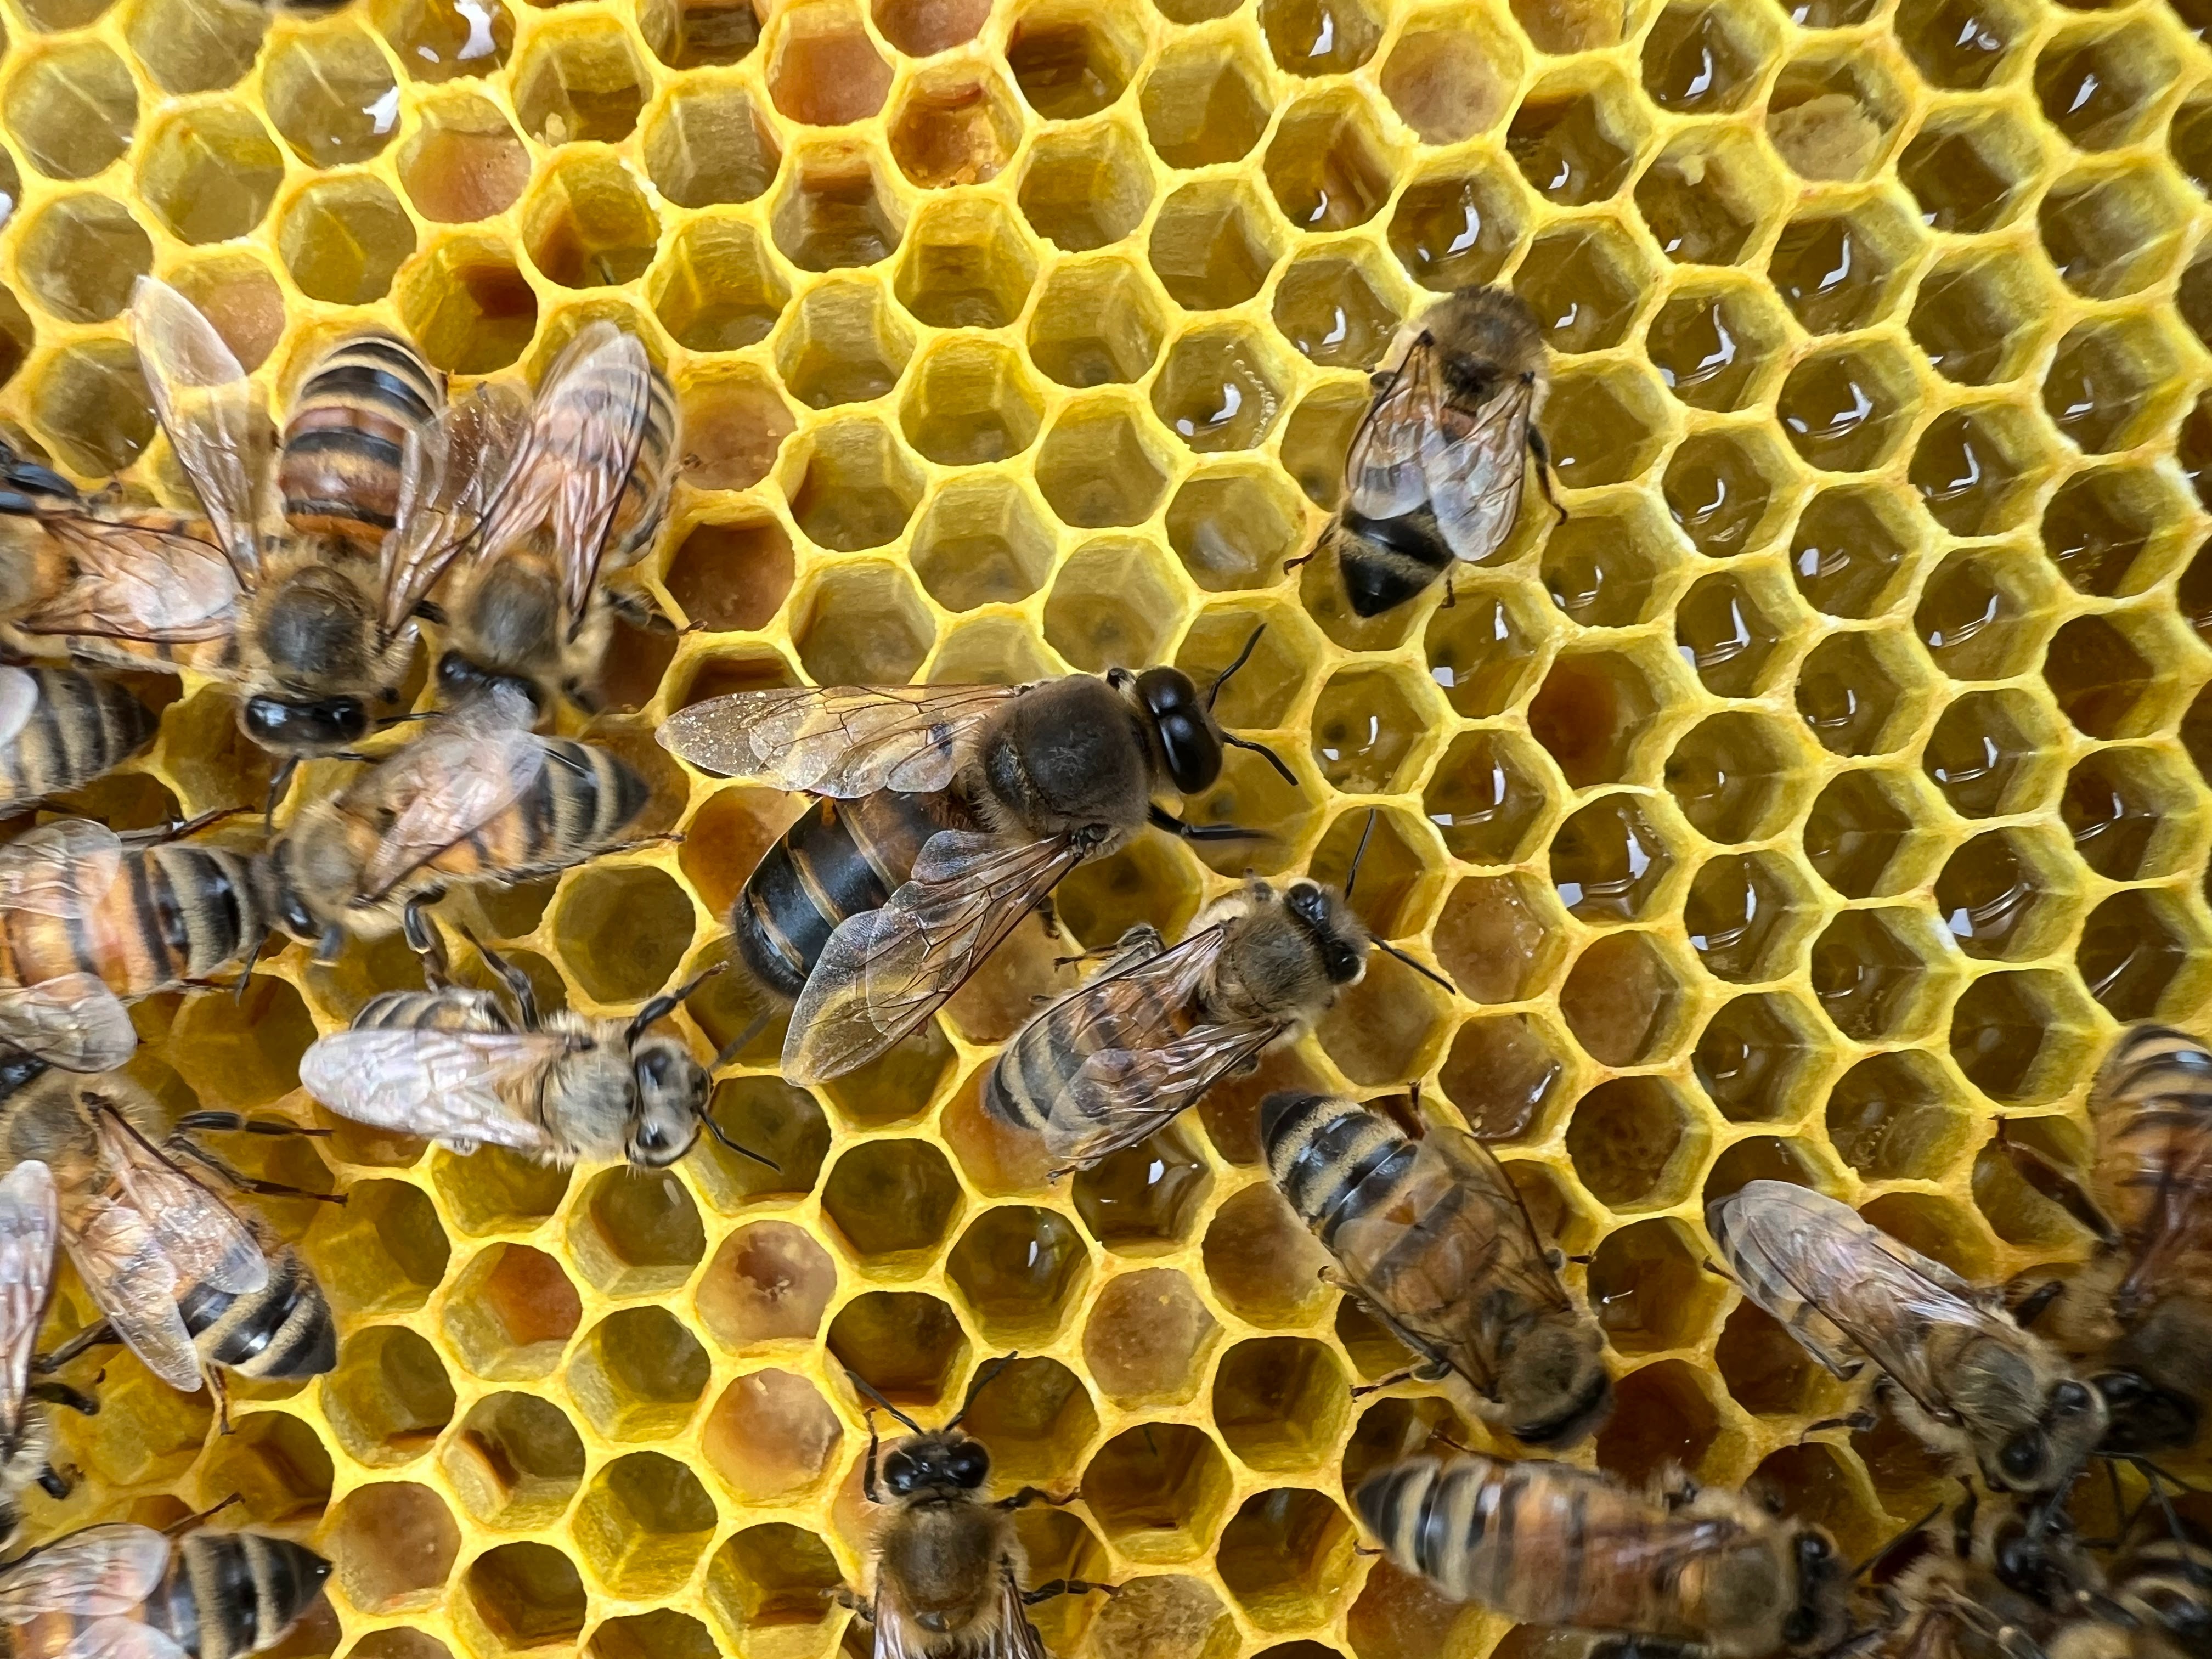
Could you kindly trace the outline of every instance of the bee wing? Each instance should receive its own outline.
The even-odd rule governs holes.
[[[171,1637],[139,1620],[125,1614],[94,1619],[73,1632],[58,1659],[186,1659],[183,1650]]]
[[[1288,1028],[1282,1022],[1204,1023],[1157,1048],[1104,1049],[1090,1054],[1060,1101],[1055,1102],[1045,1136],[1048,1149],[1072,1163],[1088,1164],[1143,1139],[1198,1100],[1213,1085],[1261,1053]],[[1061,1131],[1080,1123],[1082,1133],[1062,1143]]]
[[[0,1037],[64,1070],[88,1073],[106,1071],[125,1063],[136,1050],[138,1037],[124,1003],[94,975],[79,973],[64,975],[29,986],[0,988]]]
[[[96,900],[119,874],[123,842],[112,830],[88,819],[63,818],[36,826],[0,848],[0,910],[20,911],[72,921],[82,916],[88,900]]]
[[[975,1659],[1049,1659],[1049,1655],[1038,1632],[1028,1619],[1019,1585],[1009,1564],[1000,1562],[1000,1585],[997,1614]]]
[[[174,529],[64,512],[40,515],[45,529],[69,550],[75,571],[65,590],[15,624],[25,633],[46,635],[75,635],[164,643],[183,643],[225,638],[234,630],[242,590],[231,562],[217,547]]]
[[[0,665],[0,744],[10,744],[22,731],[38,706],[40,684],[33,674],[21,668]]]
[[[489,504],[509,474],[528,421],[528,405],[518,392],[503,383],[486,382],[465,398],[449,402],[429,426],[411,431],[407,442],[395,528],[380,550],[381,628],[387,637],[396,634],[479,529]]]
[[[176,1300],[179,1277],[145,1218],[133,1209],[97,1195],[75,1194],[65,1200],[61,1218],[64,1241],[75,1267],[117,1336],[161,1380],[185,1393],[202,1387],[200,1363]]]
[[[268,1266],[257,1240],[243,1221],[222,1200],[174,1165],[112,1108],[92,1113],[101,1160],[112,1173],[129,1206],[144,1218],[161,1249],[186,1285],[203,1285],[214,1291],[240,1294],[259,1291],[268,1283]]]
[[[517,801],[537,782],[549,761],[550,744],[529,731],[464,720],[453,727],[412,745],[383,765],[370,787],[393,815],[361,874],[359,897],[371,901],[386,895],[405,877],[464,839]]]
[[[319,1103],[344,1116],[377,1127],[428,1138],[497,1145],[527,1152],[550,1152],[554,1146],[540,1125],[519,1115],[506,1100],[507,1087],[542,1071],[566,1050],[565,1039],[548,1033],[382,1028],[338,1032],[318,1038],[300,1061],[301,1082]]]
[[[51,1293],[58,1231],[56,1189],[47,1164],[29,1159],[16,1165],[0,1183],[0,1434],[13,1431],[21,1421],[27,1399],[28,1369]]]
[[[1534,395],[1532,384],[1516,380],[1468,416],[1439,398],[1437,426],[1428,435],[1422,458],[1429,503],[1443,538],[1459,560],[1479,563],[1494,554],[1517,520],[1526,476],[1528,413]]]
[[[942,685],[895,687],[794,687],[737,693],[696,704],[675,713],[656,733],[662,745],[704,771],[762,779],[782,788],[848,799],[887,788],[921,793],[948,787],[978,732],[998,710],[1027,686]]]
[[[2011,1322],[1973,1299],[1972,1287],[1948,1269],[1887,1237],[1836,1200],[1790,1183],[1759,1180],[1710,1207],[1708,1229],[1744,1293],[1779,1322],[1829,1370],[1848,1381],[1869,1358],[1927,1410],[1947,1422],[1957,1419],[1946,1389],[1931,1370],[1923,1339],[1929,1326],[1947,1325],[1997,1331]]]
[[[865,1065],[917,1029],[951,995],[1014,926],[1083,856],[1067,838],[1019,842],[973,831],[942,830],[925,843],[908,878],[880,908],[848,917],[832,933],[794,1008],[782,1057],[782,1072],[793,1083],[819,1082]]]
[[[1434,347],[1424,338],[1414,343],[1379,393],[1354,435],[1347,453],[1345,472],[1346,507],[1368,519],[1390,519],[1413,511],[1425,504],[1429,490],[1424,452],[1442,420],[1434,373]]]
[[[62,1613],[94,1620],[131,1613],[159,1587],[171,1560],[172,1543],[161,1533],[139,1524],[118,1522],[94,1526],[73,1532],[0,1570],[0,1623],[20,1624],[42,1613]]]
[[[251,583],[260,572],[257,531],[262,491],[269,472],[269,435],[250,384],[236,358],[201,313],[174,289],[155,278],[141,276],[135,285],[131,313],[132,338],[143,364],[158,417],[241,580]]]

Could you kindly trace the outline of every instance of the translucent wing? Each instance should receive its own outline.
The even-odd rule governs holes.
[[[872,1659],[1048,1659],[1048,1651],[1026,1615],[1010,1563],[1001,1560],[997,1568],[1000,1581],[994,1615],[980,1632],[949,1648],[942,1638],[921,1627],[892,1577],[879,1572],[877,1577],[873,1614]]]
[[[1011,1565],[1001,1561],[997,1614],[980,1647],[979,1659],[1049,1659],[1048,1652],[1036,1628],[1030,1623]]]
[[[64,1198],[61,1221],[64,1245],[84,1284],[116,1334],[161,1380],[185,1393],[202,1387],[200,1363],[176,1300],[179,1278],[145,1218],[133,1209],[93,1194],[71,1194]]]
[[[96,903],[119,872],[123,843],[113,830],[88,819],[64,818],[36,826],[0,848],[0,911],[21,911],[73,921],[83,916],[88,904]]]
[[[57,1659],[185,1659],[185,1651],[171,1637],[139,1620],[124,1615],[94,1619],[72,1632],[65,1648]]]
[[[1516,380],[1469,416],[1439,398],[1439,419],[1422,456],[1429,503],[1443,538],[1459,560],[1479,563],[1492,556],[1511,532],[1518,514],[1526,477],[1528,415],[1534,394],[1532,384]]]
[[[386,638],[397,633],[480,527],[489,504],[509,474],[529,419],[527,404],[518,392],[503,383],[486,382],[467,397],[447,404],[430,427],[411,432],[404,461],[400,502],[394,531],[385,541],[381,558],[381,625]]]
[[[48,1165],[31,1159],[18,1164],[0,1183],[0,1433],[10,1432],[21,1423],[26,1402],[29,1365],[50,1296],[59,1233],[55,1187]]]
[[[38,706],[40,684],[34,676],[22,668],[0,665],[0,746],[12,743],[22,731]]]
[[[1750,1298],[1786,1327],[1807,1350],[1837,1376],[1849,1379],[1869,1357],[1927,1410],[1946,1421],[1956,1420],[1943,1382],[1932,1374],[1923,1338],[1929,1326],[1949,1325],[2001,1334],[2011,1329],[2009,1319],[1975,1301],[1972,1287],[1948,1269],[1885,1235],[1838,1201],[1790,1183],[1759,1180],[1708,1210],[1708,1225],[1726,1265]]]
[[[179,1169],[140,1135],[116,1109],[97,1108],[92,1115],[100,1155],[129,1206],[144,1218],[157,1243],[185,1286],[202,1285],[215,1291],[242,1295],[263,1289],[268,1279],[268,1265],[251,1231],[227,1205]]]
[[[159,1586],[171,1559],[171,1543],[160,1531],[132,1523],[109,1523],[76,1531],[0,1570],[0,1623],[20,1624],[42,1613],[61,1613],[92,1620],[130,1613]]]
[[[466,714],[448,716],[439,730],[385,762],[357,787],[391,817],[374,852],[364,863],[357,897],[371,901],[384,896],[407,876],[471,835],[519,800],[539,780],[548,762],[549,744],[529,731],[527,708],[489,699],[474,703]]]
[[[261,494],[269,472],[269,433],[241,366],[207,319],[185,297],[156,279],[141,276],[135,285],[131,314],[132,338],[142,359],[159,419],[240,579],[251,582],[259,572],[258,527]]]
[[[1087,1057],[1067,1093],[1073,1113],[1093,1128],[1066,1147],[1055,1143],[1062,1123],[1061,1109],[1056,1104],[1045,1138],[1049,1149],[1072,1164],[1088,1164],[1142,1139],[1200,1099],[1212,1085],[1260,1054],[1289,1028],[1280,1022],[1202,1024],[1158,1048],[1103,1049]]]
[[[1370,520],[1392,519],[1413,511],[1426,502],[1429,489],[1425,453],[1443,416],[1436,388],[1433,348],[1425,338],[1415,342],[1381,392],[1353,437],[1346,461],[1346,507]]]
[[[887,788],[921,793],[947,787],[984,724],[1027,687],[943,685],[902,687],[795,687],[731,694],[680,710],[659,729],[660,744],[702,770],[769,781],[783,788],[849,799]]]
[[[495,1144],[528,1152],[550,1152],[553,1145],[540,1125],[518,1115],[507,1096],[535,1098],[533,1079],[565,1052],[566,1040],[549,1033],[382,1029],[349,1030],[321,1036],[301,1060],[300,1079],[317,1100],[343,1116],[386,1130],[445,1140]]]
[[[1083,859],[1079,847],[1065,838],[1018,842],[978,832],[944,830],[926,842],[908,878],[881,908],[849,917],[834,931],[795,1006],[782,1057],[782,1073],[795,1084],[818,1081],[845,1073],[874,1059],[922,1025],[1024,915]]]
[[[74,569],[64,589],[15,625],[26,633],[45,635],[74,635],[163,643],[184,643],[225,638],[234,630],[243,590],[228,557],[212,544],[165,525],[158,527],[72,513],[40,514],[43,527],[69,550]]]
[[[82,1073],[104,1072],[125,1063],[136,1050],[138,1036],[124,1004],[105,983],[92,975],[77,972],[27,986],[0,987],[0,1038],[66,1070]]]

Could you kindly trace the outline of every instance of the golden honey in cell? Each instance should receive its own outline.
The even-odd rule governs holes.
[[[11,1659],[91,1659],[101,1654],[128,1659],[237,1659],[281,1642],[319,1597],[331,1568],[329,1561],[297,1543],[258,1533],[196,1531],[179,1540],[134,1523],[111,1523],[72,1532],[0,1570],[0,1632]]]
[[[1640,1650],[1729,1659],[1823,1652],[1848,1626],[1849,1572],[1823,1528],[1778,1516],[1741,1494],[1683,1483],[1647,1494],[1601,1474],[1548,1461],[1501,1462],[1471,1455],[1446,1464],[1427,1457],[1384,1466],[1362,1481],[1353,1498],[1363,1521],[1397,1565],[1427,1577],[1454,1599],[1477,1601],[1523,1622],[1605,1632],[1632,1639]]]
[[[1570,1448],[1595,1431],[1613,1409],[1613,1389],[1597,1323],[1559,1282],[1560,1253],[1542,1243],[1519,1192],[1488,1147],[1462,1130],[1430,1123],[1416,1141],[1381,1115],[1350,1101],[1318,1094],[1271,1095],[1261,1105],[1261,1138],[1270,1176],[1293,1210],[1337,1260],[1340,1284],[1424,1360],[1425,1375],[1458,1374],[1477,1393],[1480,1412],[1526,1445]]]
[[[1202,792],[1219,778],[1224,744],[1270,752],[1221,729],[1210,711],[1222,684],[1249,658],[1259,635],[1204,696],[1180,669],[1114,670],[1018,686],[790,688],[733,694],[681,710],[659,729],[661,744],[702,770],[757,777],[821,798],[762,859],[735,902],[732,921],[735,958],[769,1003],[793,1006],[781,1069],[791,1081],[823,1080],[861,1066],[921,1026],[1012,928],[1076,866],[1109,855],[1148,824],[1194,841],[1246,837],[1237,827],[1188,825],[1152,802],[1154,791]]]
[[[126,684],[109,674],[75,668],[0,666],[0,813],[15,813],[99,778],[151,745],[158,730],[158,718]]]
[[[126,1061],[138,1043],[125,1002],[200,981],[227,967],[249,961],[274,921],[263,873],[254,858],[203,842],[168,838],[166,832],[123,837],[96,822],[71,818],[41,823],[0,849],[0,1039],[55,1065],[85,1073],[106,1069]]]
[[[2049,1492],[2069,1482],[2100,1442],[2110,1419],[2100,1395],[2071,1374],[2059,1352],[2016,1324],[1996,1291],[1984,1289],[1885,1234],[1840,1202],[1792,1183],[1761,1179],[1709,1206],[1706,1222],[1724,1266],[1748,1297],[1784,1325],[1804,1348],[1838,1377],[1851,1381],[1872,1361],[1881,1376],[1880,1394],[1908,1431],[2001,1492]]]

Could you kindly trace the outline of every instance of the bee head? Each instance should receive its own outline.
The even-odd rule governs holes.
[[[1320,954],[1326,974],[1332,983],[1344,986],[1357,982],[1364,974],[1370,943],[1367,931],[1335,891],[1311,880],[1303,879],[1292,883],[1285,895],[1285,904],[1290,914],[1303,925]]]
[[[1152,724],[1172,781],[1178,791],[1187,794],[1202,792],[1218,780],[1223,764],[1223,741],[1203,698],[1188,674],[1172,667],[1152,667],[1133,677],[1133,692]]]
[[[989,1476],[989,1455],[982,1443],[962,1433],[941,1431],[912,1437],[889,1455],[883,1466],[883,1481],[895,1495],[903,1497],[932,1492],[947,1496],[979,1490]]]
[[[2117,1370],[2095,1375],[2090,1381],[2105,1405],[2111,1423],[2099,1449],[2117,1454],[2148,1454],[2190,1444],[2196,1439],[2201,1413],[2194,1401],[2179,1394],[2159,1386],[2136,1371]]]
[[[708,1074],[677,1041],[665,1037],[651,1039],[638,1045],[633,1052],[634,1109],[629,1118],[625,1152],[630,1164],[645,1168],[662,1168],[680,1159],[696,1142],[701,1132],[709,1088]]]
[[[532,724],[544,714],[538,686],[528,678],[489,671],[454,648],[448,648],[441,656],[435,672],[441,701],[450,707],[464,706],[501,689],[519,696],[528,703]]]
[[[249,696],[240,711],[240,724],[246,735],[260,747],[277,753],[316,754],[346,749],[366,737],[372,725],[366,701],[351,695],[293,701],[262,693]]]
[[[1994,1483],[2012,1491],[2045,1492],[2069,1479],[2103,1437],[2110,1419],[2103,1400],[2087,1386],[2070,1377],[2060,1379],[2048,1392],[2041,1414],[2033,1424],[2014,1431],[1996,1449],[1995,1473],[1985,1470]]]
[[[1841,1561],[1827,1535],[1818,1528],[1806,1527],[1796,1533],[1789,1546],[1796,1578],[1796,1601],[1784,1622],[1782,1633],[1784,1643],[1794,1650],[1827,1648],[1839,1635],[1847,1615],[1846,1606],[1850,1584],[1848,1567]]]

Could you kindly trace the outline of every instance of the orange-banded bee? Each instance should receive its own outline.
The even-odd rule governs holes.
[[[237,1659],[281,1642],[318,1598],[331,1567],[327,1559],[290,1540],[251,1532],[195,1532],[176,1541],[143,1525],[110,1522],[68,1534],[0,1569],[0,1629],[11,1659]]]
[[[301,1380],[329,1371],[336,1364],[337,1335],[330,1308],[316,1280],[295,1250],[270,1239],[179,1165],[191,1161],[239,1189],[276,1196],[326,1198],[241,1174],[191,1138],[199,1129],[312,1134],[279,1120],[252,1120],[219,1111],[188,1114],[165,1136],[161,1108],[141,1086],[119,1073],[93,1079],[50,1072],[0,1103],[0,1148],[9,1159],[35,1159],[50,1167],[58,1194],[61,1242],[102,1316],[37,1363],[41,1372],[57,1370],[92,1347],[119,1340],[163,1381],[187,1393],[211,1382],[220,1403],[224,1370],[256,1380]]]
[[[1903,1425],[1933,1449],[1979,1472],[1996,1491],[2051,1492],[2069,1483],[2103,1437],[2109,1419],[2100,1396],[2071,1374],[2058,1352],[2018,1326],[1995,1291],[1983,1289],[1881,1231],[1842,1203],[1795,1184],[1762,1179],[1710,1206],[1706,1223],[1723,1262],[1747,1297],[1781,1323],[1814,1358],[1840,1379],[1854,1380],[1871,1359],[1888,1385],[1881,1390]]]
[[[60,1384],[32,1382],[31,1366],[35,1342],[51,1300],[59,1230],[55,1184],[46,1164],[25,1159],[0,1181],[0,1549],[12,1547],[21,1528],[21,1497],[34,1484],[56,1498],[67,1497],[72,1486],[52,1464],[58,1443],[45,1405],[59,1404],[88,1414],[98,1410],[94,1401]]]
[[[432,732],[371,768],[335,796],[309,801],[273,842],[267,855],[275,918],[295,938],[315,945],[319,962],[334,959],[347,934],[381,938],[402,926],[407,912],[434,902],[450,887],[510,885],[534,879],[614,849],[650,798],[646,780],[611,750],[568,738],[541,737],[527,729],[532,713],[516,693],[505,690],[441,719]]]
[[[1602,1474],[1545,1460],[1505,1462],[1473,1455],[1445,1465],[1428,1457],[1387,1466],[1366,1478],[1353,1497],[1358,1513],[1395,1563],[1426,1577],[1453,1598],[1477,1601],[1523,1622],[1613,1633],[1642,1653],[1753,1659],[1780,1652],[1813,1655],[1832,1646],[1846,1630],[1850,1576],[1825,1530],[1776,1516],[1743,1495],[1680,1483],[1660,1493],[1638,1492]]]
[[[1461,562],[1479,565],[1495,555],[1517,520],[1528,459],[1534,459],[1541,488],[1555,508],[1544,441],[1534,422],[1548,386],[1548,358],[1539,325],[1523,301],[1507,289],[1471,287],[1437,301],[1403,329],[1373,380],[1376,397],[1346,454],[1344,502],[1322,533],[1322,546],[1334,548],[1352,610],[1370,617],[1414,598]]]
[[[672,389],[635,337],[601,320],[583,328],[550,368],[528,405],[510,386],[488,383],[455,407],[447,489],[476,503],[472,534],[423,543],[399,562],[384,605],[385,628],[396,631],[417,611],[446,623],[448,636],[436,668],[440,693],[448,705],[466,702],[493,686],[515,689],[544,714],[559,695],[591,711],[599,703],[595,683],[617,606],[602,579],[641,557],[659,528],[674,478],[679,418]],[[428,600],[443,577],[440,603]]]
[[[2170,1027],[2141,1024],[2124,1031],[2097,1075],[2088,1103],[2095,1148],[2087,1191],[2070,1176],[2000,1128],[2002,1144],[2022,1176],[2087,1226],[2100,1247],[2086,1272],[2069,1283],[2045,1287],[2020,1310],[2024,1322],[2051,1309],[2047,1329],[2069,1352],[2092,1353],[2105,1369],[2093,1379],[2112,1410],[2106,1449],[2125,1453],[2153,1451],[2193,1442],[2212,1384],[2212,1054],[2199,1040]]]
[[[11,814],[94,781],[151,745],[158,729],[158,717],[125,684],[110,675],[74,668],[0,666],[0,814]]]
[[[316,1099],[342,1115],[392,1132],[434,1139],[465,1154],[486,1143],[512,1148],[542,1163],[566,1167],[581,1159],[623,1159],[639,1168],[664,1168],[687,1154],[704,1128],[733,1152],[767,1164],[729,1139],[707,1114],[712,1079],[675,1036],[649,1036],[650,1028],[682,1004],[706,975],[649,1001],[628,1022],[558,1011],[542,1018],[528,977],[489,949],[477,948],[511,998],[512,1014],[491,994],[453,985],[446,979],[442,949],[425,936],[427,992],[385,992],[364,1005],[347,1030],[319,1037],[301,1060],[300,1079]]]
[[[60,819],[39,825],[0,849],[0,1040],[71,1071],[99,1072],[124,1063],[137,1045],[125,1001],[196,983],[229,964],[248,962],[269,927],[270,906],[256,860],[222,848],[179,838],[223,813],[161,830],[125,836],[88,819]]]
[[[1480,1396],[1481,1413],[1526,1444],[1563,1449],[1580,1442],[1603,1423],[1613,1403],[1602,1337],[1590,1312],[1571,1297],[1558,1277],[1562,1257],[1542,1243],[1517,1189],[1489,1148],[1462,1129],[1430,1124],[1419,1139],[1409,1139],[1382,1115],[1352,1102],[1316,1094],[1275,1093],[1261,1103],[1260,1133],[1270,1175],[1289,1204],[1336,1259],[1338,1286],[1358,1299],[1424,1361],[1420,1376],[1460,1375]]]
[[[860,1608],[872,1625],[874,1659],[1046,1659],[1047,1650],[1024,1611],[1029,1605],[1062,1594],[1112,1593],[1115,1587],[1069,1578],[1024,1589],[1026,1560],[1014,1526],[1013,1511],[1036,1501],[1061,1502],[1029,1486],[994,1503],[982,1498],[991,1464],[986,1447],[958,1429],[980,1394],[1015,1356],[1007,1354],[980,1369],[959,1414],[939,1431],[927,1431],[855,1375],[852,1380],[869,1398],[870,1444],[864,1471],[863,1492],[869,1504],[890,1505],[872,1542],[870,1597]],[[911,1431],[883,1459],[879,1487],[874,1407],[888,1411]]]
[[[658,732],[663,745],[703,770],[752,776],[821,798],[762,859],[732,908],[733,950],[760,992],[793,1006],[781,1071],[794,1082],[820,1081],[863,1066],[923,1025],[1007,934],[1076,866],[1111,854],[1147,824],[1194,841],[1249,837],[1233,825],[1190,826],[1152,803],[1156,789],[1198,793],[1218,780],[1224,744],[1263,753],[1291,782],[1296,778],[1270,750],[1220,729],[1210,712],[1221,685],[1249,658],[1259,635],[1203,695],[1182,671],[1169,667],[1066,677],[1020,686],[805,687],[738,693],[680,710]]]

